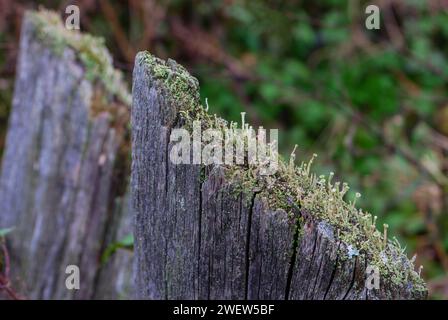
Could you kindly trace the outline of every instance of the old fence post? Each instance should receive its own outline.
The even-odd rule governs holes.
[[[399,247],[375,228],[375,219],[342,200],[346,189],[323,178],[317,178],[309,172],[310,163],[295,167],[281,162],[278,172],[269,177],[258,176],[256,167],[190,164],[174,164],[169,158],[177,141],[169,140],[174,128],[185,128],[191,132],[193,120],[199,120],[203,128],[217,128],[221,130],[229,126],[221,119],[208,115],[200,103],[198,81],[173,60],[163,61],[145,52],[137,54],[133,75],[131,192],[136,215],[135,228],[136,290],[139,298],[154,299],[420,299],[426,297],[426,286]],[[371,278],[379,277],[379,286],[374,282]]]
[[[130,254],[114,257],[102,267],[101,256],[106,247],[127,232],[131,232],[130,225],[131,219],[127,204],[121,208],[115,205],[126,198],[129,150],[126,134],[129,117],[130,98],[117,70],[113,69],[110,55],[99,40],[88,35],[82,35],[78,31],[65,29],[57,14],[46,11],[26,12],[23,22],[12,112],[10,119],[0,181],[0,228],[15,228],[8,237],[8,247],[12,258],[11,267],[13,286],[28,298],[43,299],[62,299],[111,298],[128,297],[129,276],[117,278],[121,271],[125,273],[132,267]],[[80,273],[80,290],[68,290],[65,284],[67,276],[66,269],[70,265],[78,266]]]

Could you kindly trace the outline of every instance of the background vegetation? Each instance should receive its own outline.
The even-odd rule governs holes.
[[[211,111],[235,121],[240,119],[240,112],[246,112],[250,123],[268,128],[280,128],[280,150],[288,155],[295,144],[299,145],[299,159],[308,159],[314,152],[319,155],[315,170],[325,175],[334,170],[338,179],[350,183],[352,192],[361,191],[360,206],[377,215],[379,224],[388,223],[391,231],[408,249],[409,256],[417,252],[417,265],[424,265],[423,276],[427,280],[432,298],[448,298],[448,96],[448,2],[441,0],[426,0],[345,1],[331,0],[307,1],[218,0],[198,1],[174,0],[122,1],[85,0],[81,1],[40,1],[43,6],[57,10],[63,14],[67,5],[74,3],[81,8],[81,29],[104,38],[114,57],[116,66],[122,70],[130,81],[135,52],[146,49],[163,58],[173,58],[185,66],[200,80],[202,97],[207,97]],[[24,10],[38,7],[34,1],[0,0],[0,153],[3,146],[12,96],[21,19]],[[364,26],[366,4],[377,4],[381,9],[381,30],[367,31]]]

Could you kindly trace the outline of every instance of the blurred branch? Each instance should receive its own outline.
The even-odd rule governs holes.
[[[446,151],[448,151],[448,137],[445,137],[447,136],[441,134],[435,130],[430,127],[428,127],[429,132],[430,130],[431,138],[428,142],[433,144],[438,147],[445,150]]]
[[[134,0],[130,0],[129,4],[131,9],[132,14],[140,16],[144,26],[143,29],[143,34],[139,42],[138,47],[139,50],[145,49],[146,50],[151,50],[153,46],[153,42],[157,35],[157,29],[160,28],[160,25],[166,16],[166,7],[160,5],[157,1],[153,0],[142,1]],[[134,17],[129,17],[132,19]]]
[[[448,257],[443,245],[443,238],[440,233],[438,219],[443,209],[443,192],[440,187],[432,183],[425,183],[418,187],[413,196],[414,201],[418,209],[422,216],[428,232],[427,233],[428,243],[433,249],[445,272],[448,272]]]
[[[122,27],[118,18],[116,14],[116,10],[113,7],[108,0],[100,0],[99,2],[102,10],[106,18],[112,29],[112,31],[118,46],[123,55],[129,64],[133,65],[134,60],[136,53],[136,51],[128,40],[128,38]]]
[[[400,49],[405,46],[405,39],[397,20],[395,14],[399,9],[400,4],[398,1],[382,0],[379,2],[379,6],[381,9],[382,17],[384,24],[386,32],[392,44],[395,48]]]
[[[439,298],[444,299],[448,299],[448,276],[443,276],[443,277],[436,279],[431,280],[427,283],[430,293],[437,293],[442,296],[438,297]]]
[[[10,260],[9,253],[6,246],[5,242],[3,238],[0,239],[3,258],[4,266],[4,274],[0,273],[0,291],[4,291],[11,299],[16,300],[23,300],[24,298],[15,291],[11,286],[9,278],[10,270]]]
[[[245,80],[252,79],[253,76],[249,70],[237,59],[226,53],[215,36],[212,34],[204,31],[196,26],[187,26],[177,17],[172,17],[169,21],[173,34],[183,45],[186,50],[195,56],[199,55],[201,57],[212,61],[224,65],[236,79]]]

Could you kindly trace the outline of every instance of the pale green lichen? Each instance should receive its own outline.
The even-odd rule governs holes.
[[[351,252],[347,252],[345,258],[349,260],[351,254],[361,254],[367,256],[370,265],[377,266],[382,276],[390,280],[394,284],[401,287],[411,285],[414,291],[426,291],[426,285],[415,268],[412,260],[407,259],[402,248],[396,239],[392,241],[387,239],[387,225],[382,233],[376,229],[376,217],[356,207],[356,201],[361,195],[357,193],[353,202],[345,202],[345,196],[350,187],[345,183],[333,182],[333,172],[328,177],[322,176],[318,177],[310,170],[316,154],[307,162],[302,162],[300,166],[294,165],[295,155],[294,151],[288,163],[279,156],[278,170],[272,175],[261,175],[258,165],[240,165],[224,166],[228,180],[236,186],[235,191],[245,193],[256,192],[268,200],[271,207],[284,209],[290,216],[292,221],[297,221],[297,211],[306,211],[318,220],[325,221],[334,227],[337,238],[342,241]],[[142,62],[146,64],[152,76],[162,82],[173,97],[175,102],[180,104],[181,108],[179,113],[186,128],[195,120],[201,121],[202,126],[207,128],[224,129],[235,128],[236,123],[230,123],[214,115],[210,115],[200,103],[198,91],[198,81],[193,77],[182,67],[171,60],[167,62],[157,58],[146,52],[142,56]],[[246,129],[250,126],[245,123],[243,118],[241,127]]]
[[[191,128],[193,121],[200,120],[203,129],[212,128],[224,128],[228,126],[227,121],[208,113],[204,107],[200,104],[199,87],[199,83],[197,79],[189,74],[189,72],[182,66],[178,64],[173,60],[169,59],[164,61],[152,55],[148,52],[142,52],[138,54],[139,63],[144,63],[151,76],[157,81],[161,81],[165,89],[169,91],[169,96],[173,102],[179,106],[179,113],[186,128]]]
[[[44,43],[57,55],[61,55],[68,46],[76,52],[77,56],[85,68],[87,80],[93,81],[98,81],[103,85],[107,92],[116,97],[128,106],[131,104],[131,97],[128,89],[121,72],[113,68],[112,58],[108,51],[104,45],[104,39],[92,36],[88,34],[83,34],[77,30],[68,30],[63,24],[58,14],[47,10],[42,9],[38,11],[30,11],[25,13],[35,26],[37,38]]]
[[[198,91],[199,84],[197,79],[191,76],[186,69],[176,63],[172,60],[164,61],[154,56],[147,52],[143,52],[138,54],[139,63],[144,63],[152,77],[157,81],[161,81],[163,85],[169,92],[168,98],[169,96],[171,98],[173,103],[177,103],[180,107],[179,113],[181,113],[185,119],[189,122],[198,117],[194,112],[203,112],[203,109],[200,105],[200,101]]]

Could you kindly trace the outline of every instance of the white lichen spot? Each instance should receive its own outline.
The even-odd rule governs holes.
[[[351,245],[348,245],[347,248],[347,254],[350,260],[353,256],[357,256],[359,255],[359,251]]]

